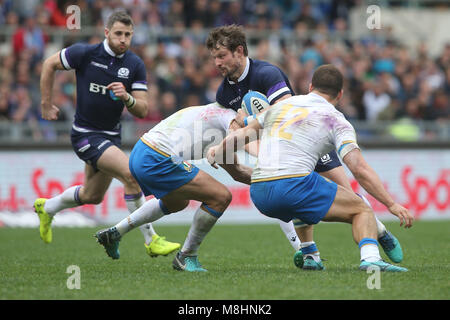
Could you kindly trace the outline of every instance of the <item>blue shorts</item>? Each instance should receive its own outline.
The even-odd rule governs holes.
[[[342,165],[335,150],[329,153],[320,158],[316,165],[315,170],[313,171],[320,172],[325,172],[340,166],[342,166]]]
[[[337,184],[320,176],[317,172],[313,172],[307,176],[274,180],[270,181],[256,182],[252,183],[250,189],[250,193],[252,201],[260,212],[267,216],[279,219],[288,222],[295,218],[299,219],[307,224],[317,224],[327,213],[335,198],[337,190]]]
[[[72,129],[71,134],[71,140],[72,146],[75,152],[79,158],[85,162],[90,165],[98,172],[97,162],[100,157],[107,148],[113,145],[118,146],[116,147],[121,148],[121,138],[120,134],[116,136],[103,133],[99,132],[94,132],[82,133]]]
[[[145,196],[152,195],[160,199],[172,191],[188,183],[198,174],[199,170],[197,167],[187,162],[176,156],[171,156],[139,140],[135,145],[130,155],[129,164],[130,171],[140,186]]]

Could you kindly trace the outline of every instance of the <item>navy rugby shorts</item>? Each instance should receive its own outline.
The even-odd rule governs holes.
[[[342,165],[335,150],[321,157],[317,163],[314,171],[319,172],[325,172],[340,166],[342,166]]]
[[[79,158],[85,162],[90,165],[98,172],[97,162],[100,157],[107,148],[113,145],[118,146],[116,147],[121,148],[121,135],[109,135],[105,133],[97,132],[89,132],[83,133],[72,129],[71,134],[71,140],[72,146],[75,152]]]

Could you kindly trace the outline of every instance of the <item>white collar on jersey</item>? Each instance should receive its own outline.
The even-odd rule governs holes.
[[[328,102],[324,97],[320,95],[313,92],[309,92],[308,95],[321,99],[327,102]]]
[[[107,39],[104,39],[103,43],[105,51],[110,55],[114,57],[121,58],[126,54],[124,53],[120,55],[116,55],[113,51],[108,44]]]
[[[334,108],[335,106],[333,105],[326,99],[322,96],[316,93],[312,92],[311,92],[307,94],[309,95],[307,96],[310,96],[314,98],[319,99],[324,102],[333,106]]]
[[[240,82],[245,79],[248,74],[250,65],[250,61],[248,57],[246,57],[246,66],[243,73],[242,74],[238,79],[238,82]],[[229,83],[231,84],[235,84],[235,82],[227,78]]]

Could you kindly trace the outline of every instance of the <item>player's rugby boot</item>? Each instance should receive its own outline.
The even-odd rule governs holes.
[[[169,254],[175,251],[180,248],[180,244],[178,243],[170,242],[166,240],[165,241],[165,237],[161,237],[158,235],[152,235],[152,240],[150,244],[148,245],[144,244],[147,254],[151,257],[156,257],[159,255],[167,256]]]
[[[406,272],[409,270],[408,269],[390,264],[382,260],[381,260],[374,262],[368,262],[364,260],[362,260],[360,264],[359,269],[365,271],[370,267],[374,268],[378,267],[380,271],[387,272]]]
[[[51,224],[53,219],[54,218],[49,216],[47,212],[44,209],[44,205],[47,199],[43,198],[39,198],[35,200],[34,205],[34,210],[38,215],[40,222],[40,228],[39,226],[40,235],[41,239],[46,243],[50,243],[52,240],[52,233]]]
[[[114,226],[112,228],[100,230],[94,235],[97,239],[97,242],[104,246],[107,255],[113,259],[120,259],[119,244],[121,237],[119,233]]]
[[[207,270],[203,268],[202,267],[198,260],[198,256],[184,256],[181,252],[181,251],[176,254],[172,264],[174,269],[181,271],[198,272],[207,272]]]
[[[311,257],[310,256],[304,257],[302,251],[300,250],[294,254],[294,262],[295,266],[301,269],[308,270],[321,270],[325,269],[324,264],[323,266],[322,260],[318,262],[317,262]]]
[[[392,262],[396,263],[400,263],[403,259],[403,254],[401,246],[397,238],[388,231],[386,230],[384,234],[380,237],[379,236],[378,241],[381,246],[386,254]]]
[[[303,270],[321,270],[325,269],[324,265],[323,265],[322,261],[316,262],[312,257],[308,256],[304,259],[304,263],[302,267]]]

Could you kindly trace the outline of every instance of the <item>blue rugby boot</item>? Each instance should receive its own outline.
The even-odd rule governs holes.
[[[397,238],[388,231],[386,230],[384,234],[380,237],[379,236],[378,241],[381,246],[386,254],[392,262],[396,263],[400,263],[403,259],[403,254],[401,246]]]
[[[302,267],[303,270],[318,270],[316,271],[324,270],[325,268],[321,260],[318,262],[315,261],[312,256],[308,256],[304,259],[304,263]]]
[[[385,272],[406,272],[409,270],[408,269],[390,264],[382,260],[377,261],[373,262],[368,262],[364,260],[362,260],[359,267],[360,270],[365,271],[370,267],[378,267],[380,271]]]
[[[198,260],[198,256],[186,256],[181,253],[181,251],[179,251],[176,255],[174,259],[172,264],[174,269],[177,270],[181,271],[198,272],[207,272],[207,270],[203,268],[202,267]]]

